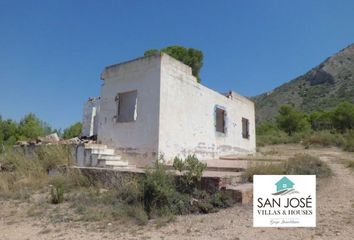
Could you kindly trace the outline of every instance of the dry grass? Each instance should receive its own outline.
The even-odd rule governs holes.
[[[48,175],[49,171],[63,165],[67,164],[71,157],[71,155],[65,146],[52,146],[48,147],[42,147],[29,154],[24,152],[23,149],[8,149],[0,155],[0,164],[1,168],[0,175],[0,197],[11,198],[28,198],[31,193],[42,188],[47,185],[50,179]]]
[[[346,161],[345,162],[345,166],[348,168],[352,169],[354,172],[354,160],[348,160]]]
[[[315,175],[318,177],[328,177],[332,175],[331,170],[328,165],[317,157],[312,156],[307,154],[298,154],[290,158],[286,161],[277,163],[264,163],[258,162],[248,168],[245,172],[243,176],[244,180],[251,182],[253,182],[253,175],[286,175],[284,174],[291,175]]]

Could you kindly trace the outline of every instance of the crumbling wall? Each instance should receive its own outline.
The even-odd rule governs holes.
[[[98,120],[100,105],[99,106],[100,98],[101,97],[93,98],[95,97],[90,97],[84,106],[83,116],[82,125],[82,129],[81,136],[86,137],[90,137],[96,135],[97,135]]]

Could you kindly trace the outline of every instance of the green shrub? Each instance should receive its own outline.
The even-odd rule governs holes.
[[[314,132],[309,136],[305,139],[304,139],[303,143],[305,146],[310,145],[329,146],[335,146],[339,147],[344,145],[344,140],[345,142],[343,135],[335,133],[333,133],[329,131],[320,131],[318,132]]]
[[[222,192],[218,192],[214,194],[213,194],[210,201],[213,206],[217,208],[225,208],[230,207],[232,206],[232,202],[229,196]]]
[[[115,210],[113,210],[114,217],[117,219],[121,218],[122,217],[128,217],[133,220],[139,225],[146,225],[148,222],[148,216],[144,208],[141,204],[132,204],[134,205],[127,204],[124,204],[116,206]]]
[[[198,201],[197,204],[199,211],[199,212],[204,214],[217,212],[217,208],[216,210],[213,205],[208,201]]]
[[[248,168],[243,175],[244,181],[253,182],[253,175],[315,175],[318,177],[327,177],[332,175],[332,171],[326,163],[318,158],[307,154],[298,154],[284,162],[278,163],[258,163]]]
[[[50,202],[53,204],[58,204],[63,202],[64,200],[64,186],[60,184],[58,185],[56,185],[52,186],[50,194],[51,197]]]
[[[318,177],[327,177],[331,175],[332,174],[331,170],[327,164],[323,161],[316,157],[306,154],[298,154],[291,158],[285,163],[286,173],[290,175],[315,175]]]
[[[345,136],[345,142],[343,148],[343,150],[350,152],[354,152],[354,131],[352,131],[348,132]]]
[[[257,146],[263,146],[279,144],[283,144],[288,143],[289,139],[288,135],[284,132],[279,130],[279,131],[274,132],[267,134],[261,135],[257,135],[256,140]]]
[[[344,132],[348,130],[354,129],[354,104],[347,102],[342,102],[342,103],[338,105],[336,109],[333,112],[332,116],[332,120],[334,127],[338,130],[342,132]]]
[[[262,135],[257,135],[256,139],[257,143],[257,146],[264,146],[269,145],[284,144],[299,143],[308,137],[311,133],[312,132],[308,130],[310,129],[305,129],[307,130],[295,132],[290,136],[286,133],[284,131],[280,130],[269,132]]]
[[[256,130],[256,134],[259,135],[269,135],[280,131],[277,127],[277,126],[269,122],[264,122],[266,123],[262,123],[258,125],[257,124]]]
[[[284,164],[278,163],[258,163],[251,166],[248,168],[247,168],[242,177],[244,181],[251,182],[253,182],[253,175],[281,175],[286,174],[286,170],[284,166]]]
[[[173,183],[173,176],[167,171],[165,167],[160,161],[156,161],[153,168],[147,169],[145,178],[143,182],[143,194],[144,206],[146,211],[150,217],[153,210],[165,208],[172,209],[172,198],[175,191]]]
[[[123,184],[119,190],[118,188],[118,196],[121,201],[128,204],[137,204],[142,202],[143,197],[143,193],[141,184],[137,179],[133,178]]]
[[[187,194],[183,194],[176,191],[173,197],[172,202],[172,212],[175,214],[182,215],[187,214],[192,212],[196,212],[196,209],[193,209],[193,207],[190,203],[192,198],[191,195]]]
[[[174,169],[180,172],[181,176],[177,178],[176,185],[178,191],[185,193],[192,193],[198,186],[199,188],[201,178],[204,170],[205,170],[207,166],[205,163],[201,163],[196,157],[195,155],[188,155],[186,159],[185,160],[179,159],[181,158],[175,157],[173,165]]]

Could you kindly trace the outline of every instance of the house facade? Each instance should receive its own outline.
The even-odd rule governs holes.
[[[190,67],[163,53],[105,67],[101,77],[103,81],[99,102],[99,106],[96,110],[97,126],[91,130],[83,129],[83,132],[96,132],[98,143],[105,144],[114,149],[126,160],[140,166],[144,166],[156,160],[159,156],[163,155],[165,160],[172,161],[175,156],[185,157],[190,154],[195,154],[200,160],[217,159],[222,156],[233,155],[243,153],[252,153],[256,151],[255,130],[255,114],[254,103],[248,99],[234,92],[222,94],[212,90],[198,83]]]

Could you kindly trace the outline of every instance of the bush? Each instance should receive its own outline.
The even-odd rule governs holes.
[[[119,190],[118,188],[118,198],[123,202],[129,204],[137,204],[142,202],[143,197],[143,193],[141,184],[137,179],[133,178],[123,184]]]
[[[306,154],[298,154],[288,160],[285,164],[286,172],[286,174],[293,175],[315,175],[318,177],[327,177],[332,175],[332,172],[328,165],[323,161],[316,157]]]
[[[270,134],[279,132],[279,130],[276,125],[273,124],[269,122],[264,122],[266,123],[262,123],[258,125],[257,124],[256,130],[256,134],[259,135],[270,135]]]
[[[172,209],[172,198],[175,191],[173,183],[173,176],[169,173],[167,171],[164,165],[160,161],[156,161],[153,168],[146,170],[146,176],[143,182],[143,192],[144,206],[147,213],[151,218],[153,210],[159,210],[163,208]]]
[[[64,200],[64,194],[66,182],[66,179],[62,176],[58,176],[54,178],[53,177],[52,182],[50,196],[50,202],[53,204],[58,204],[63,202]]]
[[[261,135],[257,135],[256,139],[257,145],[258,146],[262,146],[280,144],[285,144],[289,142],[289,137],[285,132],[278,130],[276,131],[274,131],[274,132]]]
[[[303,131],[295,132],[290,136],[288,134],[281,130],[277,129],[277,130],[266,132],[262,135],[257,135],[256,140],[257,142],[257,146],[262,146],[280,144],[286,144],[299,143],[308,137],[311,133],[312,132],[308,129],[307,129]]]
[[[211,198],[211,203],[214,207],[219,208],[225,208],[230,207],[232,206],[232,202],[229,196],[222,192],[218,192],[214,194],[213,194]]]
[[[354,152],[354,131],[352,131],[348,132],[345,136],[345,142],[343,148],[343,150],[350,152]]]
[[[182,215],[187,214],[192,212],[196,212],[196,209],[190,204],[192,200],[192,199],[191,195],[187,194],[183,194],[176,191],[173,197],[172,202],[172,212],[175,214]]]
[[[334,110],[332,120],[334,127],[338,130],[342,132],[344,132],[349,129],[349,130],[354,128],[354,104],[347,102],[343,102]]]
[[[312,145],[327,146],[335,146],[339,147],[344,145],[344,140],[345,142],[343,135],[335,133],[331,133],[329,130],[325,131],[315,132],[306,138],[304,140],[303,144],[306,146]]]
[[[278,163],[258,163],[254,165],[248,168],[247,168],[242,177],[244,181],[253,182],[253,175],[281,175],[286,174],[286,170],[284,166],[284,164]]]
[[[176,185],[178,191],[185,193],[191,193],[198,187],[200,187],[200,182],[203,172],[206,168],[208,166],[204,163],[201,163],[196,157],[195,155],[188,155],[186,159],[185,160],[179,159],[181,158],[175,157],[173,165],[174,169],[180,172],[181,176],[177,178]]]
[[[148,222],[148,216],[143,206],[139,204],[132,204],[134,205],[126,204],[122,204],[124,205],[119,205],[116,209],[116,216],[123,217],[121,216],[126,216],[132,219],[139,225],[146,225]]]
[[[253,175],[315,175],[320,178],[325,177],[331,176],[332,172],[328,165],[324,162],[318,158],[307,154],[298,154],[284,162],[280,163],[259,163],[252,166],[247,169],[243,175],[243,179],[246,181],[253,182]]]

